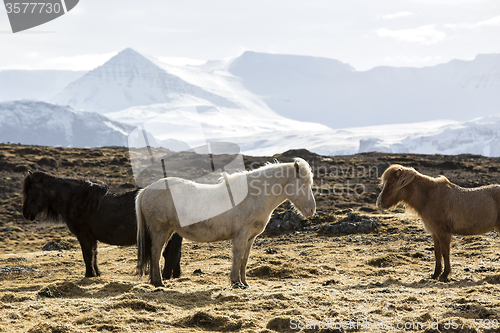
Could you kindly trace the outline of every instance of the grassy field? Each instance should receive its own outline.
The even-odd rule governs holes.
[[[391,155],[374,153],[349,156],[325,157],[303,151],[292,151],[269,158],[244,157],[247,167],[277,158],[285,163],[295,156],[302,156],[314,167],[317,214],[293,230],[268,230],[257,239],[250,255],[248,274],[249,290],[230,289],[231,243],[199,244],[185,240],[181,262],[182,278],[166,281],[166,288],[153,288],[146,277],[138,278],[135,274],[136,247],[119,247],[100,244],[98,259],[102,276],[97,278],[83,278],[85,269],[78,242],[64,226],[24,220],[21,213],[21,183],[28,169],[72,176],[94,177],[110,185],[112,192],[133,188],[133,179],[126,148],[83,149],[51,148],[2,144],[0,151],[0,332],[197,332],[202,331],[281,332],[367,332],[371,331],[484,332],[500,332],[500,239],[496,230],[482,236],[454,237],[452,244],[452,273],[448,284],[430,280],[434,265],[432,241],[417,216],[405,213],[401,207],[389,212],[378,211],[374,204],[379,191],[378,184],[381,171],[392,163],[401,163],[433,176],[444,174],[452,181],[467,187],[500,182],[500,160],[468,155],[455,156]],[[379,223],[378,229],[366,234],[329,234],[324,232],[326,226],[348,219],[353,213],[363,219],[376,219]],[[40,251],[45,244],[59,238],[66,244],[66,251]],[[285,203],[278,211],[288,209]]]

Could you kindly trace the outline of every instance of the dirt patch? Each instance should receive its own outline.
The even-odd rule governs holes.
[[[66,281],[60,281],[49,285],[40,290],[39,293],[41,296],[50,297],[53,295],[52,297],[67,297],[82,296],[88,293],[81,287],[74,282]]]
[[[266,328],[277,332],[292,332],[296,331],[291,327],[291,318],[289,317],[277,317],[272,319],[267,323]]]
[[[492,284],[500,284],[500,274],[496,274],[498,275],[493,275],[489,276],[484,279],[487,283]]]
[[[400,256],[393,254],[387,254],[389,255],[385,255],[370,259],[366,263],[371,266],[380,268],[385,267],[390,267],[403,264],[407,261],[401,256]]]
[[[157,306],[142,300],[133,300],[125,299],[127,300],[122,300],[115,303],[109,306],[108,309],[128,308],[136,311],[143,310],[150,312],[155,312],[159,310],[163,309],[163,307]]]
[[[312,275],[318,275],[318,269],[314,268],[292,267],[295,265],[287,264],[282,266],[266,265],[262,265],[258,267],[250,269],[246,275],[253,277],[266,278],[290,278],[309,277]]]
[[[107,295],[114,294],[122,294],[127,292],[134,288],[134,285],[130,283],[122,282],[111,282],[109,283],[108,283],[98,291],[98,294],[103,294]]]
[[[213,315],[209,313],[203,311],[199,311],[194,314],[183,319],[178,323],[178,326],[183,327],[182,326],[199,328],[207,330],[218,331],[226,332],[237,331],[242,327],[242,322],[238,321],[236,322],[227,316]]]
[[[47,322],[43,322],[36,325],[31,328],[26,332],[29,333],[70,333],[81,332],[68,325],[62,324],[56,324]]]

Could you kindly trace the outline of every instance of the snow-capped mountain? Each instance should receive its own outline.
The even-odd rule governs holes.
[[[45,100],[56,95],[70,83],[84,75],[87,71],[52,70],[0,70],[0,101],[8,101],[24,99],[28,99]]]
[[[155,63],[156,59],[150,59],[129,48],[119,53],[102,65],[88,72],[80,78],[70,84],[49,101],[62,105],[69,105],[74,108],[89,110],[100,113],[104,113],[122,110],[133,106],[146,105],[168,102],[172,102],[180,98],[199,98],[216,104],[230,107],[234,105],[231,101],[227,100],[196,85],[190,84],[179,77],[169,73]]]
[[[456,154],[461,152],[499,156],[500,149],[496,148],[500,124],[500,118],[495,116],[469,119],[500,113],[500,55],[480,55],[471,61],[455,60],[445,64],[424,68],[403,68],[381,67],[361,72],[344,63],[331,59],[302,56],[280,55],[246,52],[236,59],[225,61],[210,61],[200,66],[169,64],[127,48],[101,66],[77,78],[50,100],[70,107],[25,101],[0,104],[1,141],[71,146],[127,145],[126,135],[135,127],[145,122],[146,130],[155,135],[156,144],[175,150],[191,148],[206,141],[224,141],[238,144],[245,155],[271,155],[291,149],[305,148],[324,155],[343,154],[372,151]],[[22,82],[23,71],[19,71],[12,80]],[[73,109],[82,109],[104,113],[106,117],[90,112],[80,112]]]
[[[422,68],[377,67],[367,71],[357,71],[350,66],[335,60],[305,56],[299,56],[246,52],[228,64],[228,71],[241,79],[244,86],[256,95],[261,96],[270,108],[279,114],[296,120],[318,122],[333,128],[340,128],[428,121],[438,119],[450,119],[465,121],[478,116],[485,116],[500,112],[500,54],[479,55],[472,61],[455,60],[437,66]]]
[[[132,127],[118,123],[94,112],[77,111],[67,106],[63,106],[37,101],[22,100],[20,101],[0,102],[0,142],[5,142],[53,146],[80,147],[121,146],[127,146],[127,136]]]

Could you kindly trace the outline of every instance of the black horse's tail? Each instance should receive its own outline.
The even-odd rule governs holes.
[[[152,242],[151,235],[147,226],[145,223],[141,208],[141,199],[145,189],[141,189],[138,193],[135,203],[136,207],[137,225],[137,242],[138,250],[137,273],[139,275],[143,275],[145,270],[148,266],[151,259],[151,252]]]

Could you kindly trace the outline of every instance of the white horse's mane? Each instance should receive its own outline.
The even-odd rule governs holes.
[[[275,159],[274,158],[274,162],[267,162],[262,166],[256,169],[252,170],[241,170],[232,174],[226,174],[228,181],[231,182],[237,178],[253,173],[261,173],[274,168],[281,167],[293,168],[296,161],[299,166],[299,175],[303,178],[305,178],[304,182],[308,185],[311,185],[313,182],[313,176],[312,169],[308,163],[303,159],[298,157],[294,157],[294,162],[288,163],[282,163]],[[224,176],[219,178],[219,182],[224,182]]]

